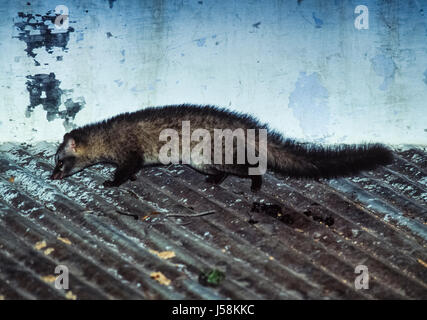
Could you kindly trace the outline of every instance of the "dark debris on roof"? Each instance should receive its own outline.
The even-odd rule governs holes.
[[[393,165],[350,178],[325,181],[297,180],[266,174],[262,191],[251,193],[249,180],[230,177],[220,185],[212,185],[204,181],[204,177],[186,166],[146,167],[135,182],[128,182],[119,188],[104,188],[101,183],[111,175],[112,167],[95,166],[63,181],[52,181],[48,179],[53,167],[54,144],[40,143],[32,145],[6,143],[0,146],[0,299],[427,299],[427,153],[421,148],[396,151]],[[367,265],[369,274],[369,289],[355,289],[355,268],[359,265]],[[56,289],[54,282],[57,276],[55,269],[59,264],[69,268],[69,290]]]

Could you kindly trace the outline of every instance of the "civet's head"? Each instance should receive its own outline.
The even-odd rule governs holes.
[[[55,155],[55,167],[50,178],[50,179],[55,180],[60,180],[66,177],[74,174],[80,171],[89,165],[87,158],[83,156],[84,150],[84,145],[70,133],[64,134],[63,142],[59,146],[57,151]]]

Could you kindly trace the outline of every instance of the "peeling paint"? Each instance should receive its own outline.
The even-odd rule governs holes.
[[[44,110],[46,111],[46,118],[48,121],[52,121],[58,118],[64,119],[64,127],[67,129],[73,128],[72,120],[74,120],[77,113],[84,107],[85,103],[84,98],[80,97],[79,102],[75,102],[71,99],[67,99],[64,103],[66,109],[62,111],[59,110],[61,103],[61,97],[66,91],[61,89],[60,86],[61,81],[57,80],[54,73],[48,74],[37,74],[33,76],[29,75],[27,77],[28,81],[26,83],[30,98],[30,104],[27,108],[26,113],[26,117],[30,117],[33,111],[38,105],[42,105]]]
[[[59,112],[59,117],[64,120],[64,127],[68,130],[74,128],[75,126],[72,122],[75,118],[77,114],[77,113],[81,111],[85,105],[85,101],[83,97],[78,97],[79,101],[76,102],[69,98],[64,103],[66,110],[64,111]]]
[[[29,75],[27,77],[28,81],[26,83],[27,87],[30,97],[30,104],[27,108],[26,115],[27,117],[31,117],[30,116],[36,106],[42,105],[44,110],[47,112],[46,117],[49,122],[55,119],[58,112],[59,107],[61,103],[61,99],[62,91],[59,87],[60,83],[56,78],[54,73],[49,74],[37,74],[33,76]]]
[[[70,33],[74,32],[74,28],[70,27],[66,30],[59,30],[55,29],[54,23],[57,16],[52,11],[48,11],[46,15],[35,14],[18,12],[18,22],[14,23],[14,26],[20,31],[18,36],[14,37],[26,43],[27,47],[25,50],[29,57],[35,58],[37,55],[34,51],[34,49],[44,47],[48,53],[53,53],[53,47],[63,48],[61,49],[66,52],[69,39]],[[40,64],[34,59],[36,65]]]

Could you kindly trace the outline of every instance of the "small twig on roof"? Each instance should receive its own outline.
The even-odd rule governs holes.
[[[139,218],[139,216],[135,214],[127,213],[116,209],[115,211],[120,214],[123,215],[127,216],[132,217],[136,220],[140,219]]]
[[[116,215],[112,212],[119,213],[117,214],[128,216],[133,218],[136,220],[138,220],[138,215],[129,213],[116,209],[114,210],[108,210],[101,212],[96,212],[92,210],[86,210],[82,212],[85,214],[91,214],[99,216],[107,217],[112,218],[116,218]]]
[[[189,214],[168,214],[163,217],[198,217],[212,214],[216,212],[215,210],[208,210],[210,211],[199,212],[201,213]]]

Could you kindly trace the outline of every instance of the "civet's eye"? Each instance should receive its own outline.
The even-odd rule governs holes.
[[[58,162],[58,166],[61,167],[62,167],[63,163],[63,161],[61,160],[59,161]]]

